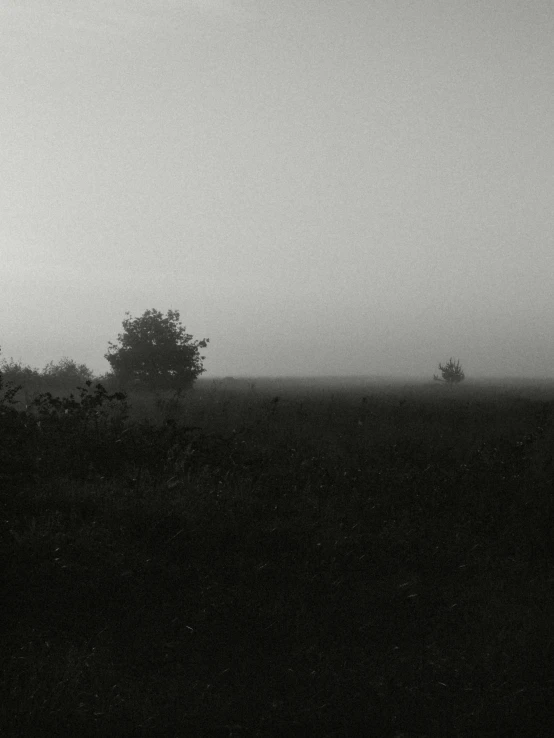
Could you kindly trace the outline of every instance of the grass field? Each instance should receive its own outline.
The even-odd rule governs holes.
[[[0,735],[157,736],[551,736],[554,682],[553,613],[554,430],[552,386],[388,384],[362,380],[313,383],[281,380],[200,381],[182,400],[144,395],[130,398],[129,414],[44,413],[0,415],[1,588]]]

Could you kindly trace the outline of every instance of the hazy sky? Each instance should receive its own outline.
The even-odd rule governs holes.
[[[543,0],[0,0],[0,357],[40,367],[65,355],[101,373],[110,368],[102,356],[120,331],[126,310],[136,317],[149,308],[180,310],[182,323],[195,338],[211,338],[205,353],[208,375],[407,374],[431,376],[444,359],[459,357],[467,375],[554,376],[554,2]]]

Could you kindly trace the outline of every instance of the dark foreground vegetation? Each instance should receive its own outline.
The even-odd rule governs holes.
[[[92,384],[62,400],[43,394],[24,410],[3,387],[0,395],[0,502],[1,610],[0,735],[153,736],[551,736],[553,688],[553,405],[546,393],[465,386],[389,387],[367,384],[317,387],[227,380],[218,384],[203,382],[177,402],[169,396],[139,395],[126,400]]]

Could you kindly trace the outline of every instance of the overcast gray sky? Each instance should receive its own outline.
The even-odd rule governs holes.
[[[541,0],[0,0],[0,343],[3,357],[40,367],[65,355],[101,373],[110,368],[102,356],[120,331],[126,310],[136,317],[149,308],[180,310],[182,323],[195,338],[210,337],[205,364],[209,375],[433,375],[439,361],[459,357],[467,375],[554,376],[554,3]]]

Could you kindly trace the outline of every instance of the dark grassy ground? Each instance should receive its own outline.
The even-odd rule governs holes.
[[[553,524],[552,406],[542,398],[484,388],[338,386],[311,390],[299,386],[201,383],[181,404],[145,396],[133,398],[130,419],[107,429],[65,432],[60,424],[24,433],[31,451],[2,478],[0,552],[2,569],[0,735],[257,736],[273,735],[480,736],[550,736],[553,712]]]

